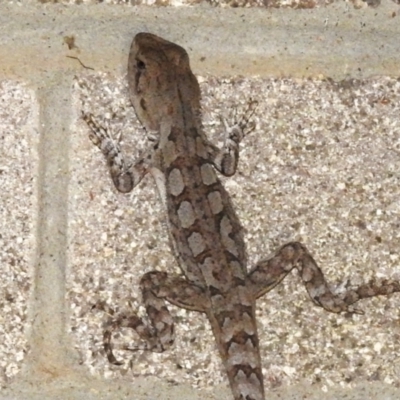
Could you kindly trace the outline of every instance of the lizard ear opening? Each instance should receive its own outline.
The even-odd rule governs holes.
[[[142,60],[136,59],[136,67],[140,70],[144,70],[146,67],[145,63]]]

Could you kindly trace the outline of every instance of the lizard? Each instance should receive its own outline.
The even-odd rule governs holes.
[[[90,129],[90,138],[107,159],[112,180],[117,190],[124,193],[131,192],[148,173],[154,178],[163,204],[165,208],[170,245],[182,272],[181,277],[158,271],[150,271],[141,278],[140,287],[148,318],[148,323],[134,313],[115,316],[104,331],[104,349],[110,364],[121,365],[112,352],[111,338],[114,330],[123,327],[133,328],[142,340],[143,345],[134,348],[162,352],[172,345],[174,340],[174,323],[167,306],[168,302],[184,309],[205,313],[210,324],[229,382],[234,400],[265,400],[265,395],[255,313],[256,300],[277,286],[292,269],[296,268],[313,303],[329,312],[363,313],[353,305],[361,299],[400,292],[400,282],[372,280],[357,287],[347,287],[339,294],[332,292],[321,270],[303,243],[291,242],[282,246],[270,257],[260,261],[248,270],[243,230],[228,193],[224,188],[216,172],[229,177],[236,173],[239,157],[239,146],[244,137],[254,129],[251,119],[254,114],[257,102],[251,100],[241,119],[230,126],[225,122],[225,143],[220,149],[209,141],[202,127],[199,83],[191,70],[188,54],[183,47],[150,33],[139,33],[133,38],[128,61],[128,80],[130,99],[138,118],[148,135],[149,149],[134,163],[127,162],[119,145],[90,113],[83,113],[83,118]]]

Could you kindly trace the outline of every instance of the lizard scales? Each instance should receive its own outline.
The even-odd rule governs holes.
[[[178,277],[157,271],[148,272],[142,277],[140,285],[150,323],[145,322],[135,314],[121,315],[114,319],[104,333],[104,348],[110,363],[120,364],[114,357],[111,346],[111,333],[120,326],[133,328],[144,341],[140,348],[162,352],[174,342],[173,321],[164,300],[183,308],[205,313],[210,323],[229,381],[234,400],[265,400],[255,314],[255,301],[280,283],[293,268],[297,268],[313,304],[335,313],[346,312],[363,313],[352,305],[361,299],[400,291],[400,282],[384,280],[378,283],[374,280],[338,294],[332,292],[320,269],[304,245],[293,241],[278,249],[272,257],[260,261],[248,271],[242,228],[227,193],[216,175],[215,169],[227,177],[236,172],[239,155],[239,145],[249,127],[254,110],[251,103],[244,118],[226,131],[224,147],[220,149],[208,141],[201,124],[200,91],[198,83],[190,68],[188,55],[182,47],[150,33],[138,33],[132,42],[128,65],[128,76],[130,97],[138,118],[145,128],[151,143],[149,150],[133,165],[127,164],[118,145],[109,136],[108,132],[97,123],[90,114],[82,114],[91,131],[90,138],[102,151],[108,162],[113,183],[120,192],[130,192],[148,172],[154,177],[166,210],[170,243],[183,275]]]
[[[200,91],[197,80],[190,70],[187,52],[181,47],[148,34],[138,34],[135,39],[136,49],[129,61],[128,74],[136,77],[130,81],[131,99],[140,120],[148,131],[160,132],[160,142],[153,159],[154,167],[163,174],[155,173],[156,180],[164,197],[175,254],[186,278],[200,289],[207,306],[204,311],[209,320],[236,399],[263,399],[261,366],[255,317],[255,304],[246,285],[246,259],[242,229],[229,197],[215,173],[208,150],[209,144],[203,133],[200,120]],[[151,91],[146,89],[151,85],[156,85]],[[153,110],[157,110],[156,116],[152,115]],[[252,387],[246,390],[250,382]]]

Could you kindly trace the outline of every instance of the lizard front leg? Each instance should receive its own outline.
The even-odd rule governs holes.
[[[107,129],[100,125],[95,119],[92,114],[87,114],[83,113],[82,118],[87,124],[91,131],[89,136],[91,140],[102,152],[106,159],[109,166],[111,176],[114,184],[117,190],[123,193],[130,192],[142,179],[148,172],[151,161],[152,153],[149,152],[137,162],[133,165],[127,165],[119,144],[112,139]]]
[[[195,285],[180,277],[170,277],[166,272],[152,271],[143,276],[140,283],[140,287],[147,314],[149,319],[149,323],[144,322],[137,314],[133,313],[129,314],[122,314],[113,319],[105,331],[104,330],[103,343],[105,352],[110,363],[117,365],[123,364],[117,360],[113,354],[111,340],[113,331],[122,327],[131,328],[135,330],[143,341],[141,345],[130,347],[125,347],[126,350],[136,351],[137,350],[148,350],[156,352],[162,352],[171,346],[174,340],[174,323],[166,304],[165,300],[179,307],[200,312],[206,312],[210,307],[210,301],[203,289]]]
[[[258,102],[250,99],[245,110],[243,112],[236,110],[236,114],[241,112],[241,117],[238,121],[235,114],[235,116],[233,124],[229,124],[225,118],[221,118],[225,127],[224,140],[224,144],[221,149],[207,141],[205,142],[208,161],[212,163],[217,170],[225,176],[231,176],[235,174],[239,159],[239,146],[244,137],[245,137],[255,129],[255,125],[252,119],[257,107]]]
[[[400,282],[386,280],[379,282],[373,280],[354,288],[349,288],[342,293],[336,294],[331,291],[327,283],[321,270],[304,245],[298,242],[293,242],[282,246],[272,258],[259,262],[250,272],[247,278],[247,283],[255,298],[258,298],[274,288],[293,268],[297,268],[299,272],[308,293],[314,304],[321,307],[330,312],[339,313],[345,311],[362,314],[363,312],[354,307],[353,304],[362,299],[382,295],[388,295],[396,292],[400,292]]]

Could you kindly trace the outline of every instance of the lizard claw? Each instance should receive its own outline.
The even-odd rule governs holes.
[[[238,124],[243,131],[245,136],[255,130],[256,126],[256,122],[252,119],[257,109],[258,105],[259,104],[257,100],[254,100],[250,98],[248,104],[247,108],[243,113],[241,119]],[[246,130],[247,132],[244,131]]]
[[[250,98],[245,108],[243,106],[239,106],[233,109],[233,115],[228,119],[232,119],[232,123],[228,123],[227,119],[221,116],[221,119],[226,131],[234,142],[239,143],[242,139],[253,131],[254,131],[256,127],[256,123],[253,119],[255,113],[258,106],[258,101]]]

